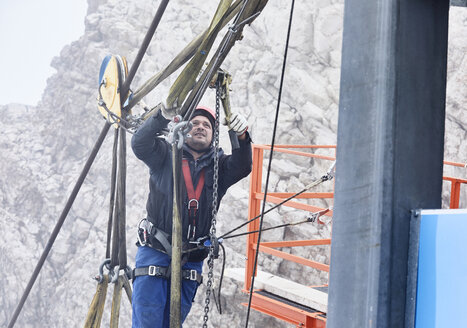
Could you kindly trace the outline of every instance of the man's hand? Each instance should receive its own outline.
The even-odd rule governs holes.
[[[172,120],[174,116],[178,115],[177,114],[177,107],[174,107],[168,108],[163,101],[158,105],[160,108],[160,110],[163,117],[169,120]]]
[[[248,123],[246,119],[243,115],[236,113],[232,113],[231,117],[230,118],[230,129],[236,132],[237,136],[243,136],[244,134],[248,129]],[[224,119],[223,125],[227,125],[227,123]]]

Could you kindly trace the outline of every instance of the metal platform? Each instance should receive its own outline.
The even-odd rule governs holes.
[[[253,293],[251,308],[263,313],[293,324],[298,327],[313,328],[326,328],[326,314],[274,294],[261,290],[260,290]],[[242,303],[242,305],[247,306],[247,303]]]
[[[287,299],[312,309],[325,313],[327,312],[327,286],[324,290],[322,287],[311,287],[294,282],[259,270],[255,279],[255,288],[260,289],[283,298]],[[236,280],[240,282],[244,282],[245,268],[233,268],[231,269],[226,269],[225,276]]]
[[[327,286],[309,287],[259,270],[255,279],[255,285],[258,289],[254,291],[252,298],[251,308],[261,312],[296,325],[297,327],[318,328],[324,328],[326,323],[327,299]],[[245,268],[235,268],[233,269],[226,269],[225,276],[240,282],[244,282]]]

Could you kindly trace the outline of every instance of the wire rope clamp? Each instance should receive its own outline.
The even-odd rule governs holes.
[[[123,82],[128,74],[128,70],[126,58],[116,55],[107,55],[100,66],[98,92],[99,96],[98,101],[98,109],[106,120],[117,128],[121,117],[122,117],[122,105],[120,99],[120,90]]]

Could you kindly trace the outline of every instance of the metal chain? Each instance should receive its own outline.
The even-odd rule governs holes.
[[[203,328],[207,328],[210,299],[212,288],[213,279],[214,257],[214,247],[215,243],[214,238],[216,238],[216,221],[217,215],[218,193],[218,179],[219,157],[219,126],[220,104],[220,88],[219,84],[216,84],[216,116],[214,132],[214,148],[215,152],[214,157],[214,165],[213,188],[212,214],[212,218],[210,231],[211,241],[211,246],[209,250],[208,262],[207,262],[209,270],[208,275],[208,280],[206,284],[206,295],[204,311],[204,317]]]

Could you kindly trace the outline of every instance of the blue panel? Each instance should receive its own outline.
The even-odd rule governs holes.
[[[467,210],[440,210],[438,211],[422,211],[420,226],[417,295],[415,328],[467,327]]]

